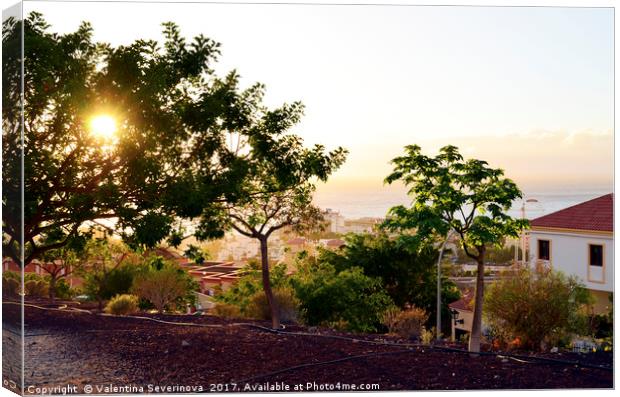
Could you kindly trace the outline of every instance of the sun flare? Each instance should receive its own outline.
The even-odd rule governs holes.
[[[117,130],[116,121],[114,118],[108,115],[99,115],[92,118],[90,124],[90,128],[92,133],[97,136],[103,138],[108,139],[113,138]]]

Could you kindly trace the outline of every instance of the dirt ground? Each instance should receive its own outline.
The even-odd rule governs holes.
[[[73,392],[98,394],[144,392],[162,392],[185,393],[191,392],[288,391],[421,390],[589,388],[613,388],[613,371],[532,360],[516,360],[494,355],[472,357],[467,354],[418,346],[410,348],[337,339],[352,336],[323,329],[288,327],[289,331],[313,333],[305,336],[274,334],[258,328],[210,316],[150,316],[168,321],[198,324],[203,326],[172,325],[147,320],[107,316],[71,311],[48,311],[26,306],[25,311],[25,390],[26,394],[63,393],[61,387],[75,388]],[[14,331],[20,328],[11,322],[19,316],[19,306],[3,303],[3,346],[18,346],[20,338]],[[612,364],[612,353],[581,354],[559,353],[549,356],[555,359],[585,362],[609,368]],[[4,356],[3,379],[15,379],[19,365],[11,362],[15,356]],[[354,337],[377,342],[406,342],[382,335],[358,335]],[[268,325],[259,321],[254,325]]]

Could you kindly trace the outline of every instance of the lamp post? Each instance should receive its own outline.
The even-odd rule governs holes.
[[[522,265],[525,266],[526,262],[526,250],[525,231],[523,228],[521,231],[521,238],[522,260]],[[522,218],[524,221],[526,218],[525,211],[526,203],[536,203],[539,201],[536,199],[531,198],[523,201],[521,206]],[[515,248],[516,250],[519,248]]]
[[[441,337],[441,276],[441,263],[444,249],[450,237],[452,230],[449,230],[439,252],[439,255],[437,265],[437,293],[436,312],[436,340],[440,341]]]

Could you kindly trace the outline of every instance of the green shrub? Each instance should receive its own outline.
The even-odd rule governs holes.
[[[388,308],[395,305],[383,288],[380,279],[365,276],[360,268],[351,268],[337,273],[334,267],[325,263],[318,263],[312,259],[298,265],[298,271],[290,281],[299,300],[301,316],[308,325],[327,325],[340,324],[349,331],[360,332],[375,332],[382,326],[381,317]]]
[[[39,281],[44,280],[44,277],[39,275],[39,274],[29,272],[25,272],[24,275],[24,282],[29,281]]]
[[[383,323],[387,326],[390,333],[396,334],[401,337],[411,339],[420,337],[424,329],[424,325],[428,320],[429,315],[422,309],[414,307],[405,310],[391,309],[385,312],[383,316]]]
[[[216,316],[228,319],[237,318],[241,318],[242,316],[241,312],[238,306],[231,304],[221,302],[216,304],[216,305],[212,310],[212,314]]]
[[[94,299],[100,302],[108,300],[117,295],[125,294],[129,292],[138,269],[134,266],[130,265],[122,265],[118,267],[111,269],[104,268],[94,269],[85,274],[84,292]]]
[[[32,279],[24,282],[24,286],[25,294],[32,297],[47,297],[49,293],[49,289],[47,281],[41,280]]]
[[[272,290],[274,300],[277,304],[280,321],[286,323],[296,322],[298,319],[298,309],[299,303],[291,288],[276,288]],[[248,305],[245,310],[245,315],[251,318],[266,320],[271,320],[271,311],[265,293],[262,291],[258,291],[252,296]]]
[[[177,300],[184,297],[188,291],[188,281],[184,271],[177,267],[168,264],[159,270],[153,268],[137,276],[132,287],[132,291],[141,298],[151,302],[161,314],[166,307],[178,302]]]
[[[19,295],[20,285],[20,281],[16,280],[15,278],[9,277],[3,277],[2,282],[2,286],[4,293],[10,296],[17,296]]]
[[[436,328],[434,327],[429,330],[423,328],[420,337],[420,339],[422,343],[427,345],[431,344],[431,343],[435,337],[436,332]]]
[[[426,310],[433,319],[436,315],[436,302],[437,268],[438,250],[431,244],[425,244],[394,237],[382,231],[375,233],[350,234],[345,237],[346,246],[339,250],[319,250],[317,262],[333,265],[337,273],[354,268],[361,268],[364,275],[380,281],[382,288],[389,296],[396,306],[403,308],[412,305]],[[448,279],[449,270],[445,270],[443,274],[441,285],[442,289],[442,316],[448,324],[449,312],[447,304],[460,298],[459,290],[452,280]],[[442,267],[450,269],[450,265]]]
[[[104,311],[107,313],[117,315],[127,315],[132,314],[138,311],[138,299],[135,295],[124,294],[113,297],[106,306]]]
[[[66,300],[73,298],[73,296],[76,296],[76,291],[70,287],[69,283],[63,278],[61,278],[56,281],[55,286],[55,297]]]
[[[21,274],[18,272],[11,271],[9,270],[5,270],[7,271],[3,271],[2,274],[3,279],[13,279],[17,281],[21,282]]]
[[[566,277],[563,273],[546,268],[531,269],[526,267],[517,270],[513,277],[500,280],[490,286],[485,298],[484,311],[488,324],[496,330],[498,335],[503,335],[504,343],[519,339],[521,346],[537,349],[542,348],[544,344],[557,346],[558,342],[565,337],[567,333],[587,333],[587,318],[584,308],[593,300],[581,282],[573,277]]]
[[[243,315],[253,296],[260,292],[263,292],[262,279],[262,275],[259,264],[255,262],[250,262],[248,266],[244,269],[245,275],[239,279],[237,283],[229,288],[225,291],[216,294],[215,299],[218,302],[230,304],[237,306]],[[288,279],[286,275],[287,268],[285,264],[277,264],[270,269],[270,280],[272,289],[285,288],[288,286]]]

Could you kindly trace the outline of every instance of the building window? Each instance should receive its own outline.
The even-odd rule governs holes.
[[[544,260],[549,261],[550,259],[550,241],[548,240],[538,240],[538,259],[540,260]]]
[[[598,245],[590,244],[589,247],[589,265],[591,266],[602,267],[603,265],[603,247],[602,245]]]

